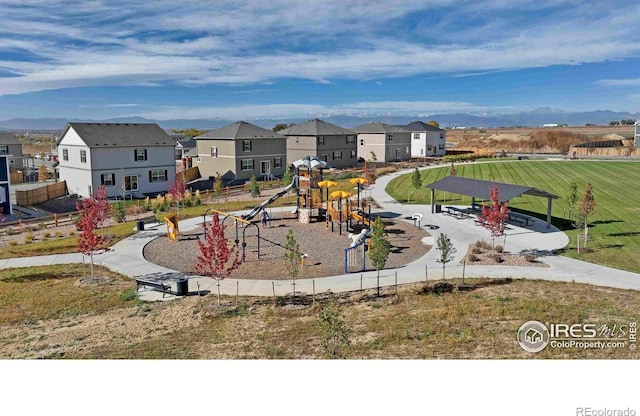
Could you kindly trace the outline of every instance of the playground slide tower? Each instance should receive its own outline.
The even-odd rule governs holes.
[[[248,221],[255,217],[260,211],[268,206],[275,201],[280,198],[291,190],[295,187],[297,187],[298,180],[298,176],[295,174],[291,183],[281,191],[275,194],[267,200],[261,204],[255,207],[247,214],[243,216],[243,219]]]

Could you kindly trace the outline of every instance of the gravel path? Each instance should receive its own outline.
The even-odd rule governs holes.
[[[246,246],[245,251],[246,261],[229,276],[235,278],[275,280],[290,279],[283,266],[284,246],[288,230],[292,230],[301,252],[309,254],[299,278],[312,278],[344,274],[344,249],[350,245],[349,232],[343,228],[341,236],[336,223],[333,234],[323,221],[309,224],[300,224],[294,219],[272,220],[270,228],[260,228],[260,259],[257,258],[257,228],[253,226],[248,227],[245,233]],[[197,241],[203,238],[199,230],[183,234],[180,241],[175,242],[166,237],[160,237],[150,242],[144,249],[144,256],[149,261],[165,267],[189,273],[195,273],[196,258],[199,253]],[[403,220],[393,220],[385,219],[384,221],[389,240],[392,245],[392,251],[386,264],[386,268],[401,267],[423,256],[431,247],[421,241],[428,233]],[[232,226],[228,226],[226,236],[231,241],[235,240],[235,233]],[[372,266],[367,258],[367,270],[372,270]],[[242,241],[242,228],[239,232],[240,244]],[[224,225],[233,225],[229,222]]]

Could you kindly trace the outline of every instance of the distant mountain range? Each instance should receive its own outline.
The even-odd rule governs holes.
[[[571,112],[545,107],[529,111],[510,114],[493,114],[451,113],[410,115],[360,114],[350,115],[336,114],[316,115],[316,117],[333,124],[348,128],[374,121],[392,124],[407,124],[413,121],[420,120],[424,121],[435,120],[444,128],[455,127],[539,127],[545,124],[565,124],[571,126],[583,126],[588,123],[599,125],[607,125],[612,121],[627,119],[640,119],[640,113],[618,112],[603,110],[587,112]],[[215,129],[234,122],[238,120],[213,118],[209,119],[185,119],[155,120],[134,116],[99,120],[78,120],[59,118],[42,118],[36,119],[18,118],[0,121],[0,129],[5,130],[34,131],[38,130],[55,131],[62,130],[68,121],[98,122],[107,123],[156,123],[166,130],[194,128],[200,130]],[[245,121],[267,128],[272,128],[277,123],[300,123],[309,118],[271,119],[246,119]]]

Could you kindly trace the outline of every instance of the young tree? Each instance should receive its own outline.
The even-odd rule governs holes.
[[[230,245],[228,240],[224,235],[224,228],[220,222],[217,212],[210,222],[204,224],[206,231],[206,237],[204,241],[198,241],[198,245],[200,253],[197,257],[195,268],[196,272],[214,279],[217,281],[218,291],[218,305],[220,305],[220,281],[229,276],[231,272],[239,267],[241,263],[239,252],[234,245]]]
[[[483,206],[482,211],[478,216],[478,218],[481,222],[482,226],[490,231],[493,241],[497,237],[504,235],[504,223],[509,214],[509,210],[506,203],[500,201],[499,188],[496,186],[490,190],[490,196],[491,204],[489,207]]]
[[[342,315],[342,311],[337,303],[334,295],[330,293],[330,300],[328,305],[323,308],[319,315],[318,323],[323,335],[323,339],[321,344],[327,353],[331,358],[338,358],[340,355],[340,344],[350,345],[350,337],[351,331],[347,326],[345,321]]]
[[[284,172],[283,176],[282,183],[287,186],[293,181],[293,178],[294,174],[289,165],[287,165]]]
[[[456,176],[456,169],[454,164],[452,163],[450,167],[450,170],[449,175],[452,176]]]
[[[38,180],[41,181],[45,182],[47,180],[48,176],[47,170],[45,165],[43,164],[38,166]]]
[[[254,174],[251,178],[249,186],[249,191],[252,197],[259,197],[260,195],[260,187],[257,181],[257,179],[255,175]]]
[[[442,264],[443,279],[445,279],[445,270],[446,264],[454,259],[454,255],[457,251],[454,247],[452,242],[446,234],[441,233],[437,240],[436,245],[437,248],[440,252],[440,257],[436,261]]]
[[[369,251],[368,249],[369,258],[373,264],[377,271],[377,296],[381,295],[380,294],[379,279],[380,275],[380,271],[385,265],[391,250],[391,245],[388,240],[384,229],[384,225],[378,216],[373,223]]]
[[[416,191],[417,192],[422,186],[422,179],[418,168],[416,167],[413,172],[412,175],[411,180],[412,186]]]
[[[284,267],[287,271],[292,280],[293,293],[293,297],[295,297],[295,279],[299,274],[301,270],[301,262],[302,258],[299,249],[299,245],[295,239],[291,228],[286,235],[285,250],[283,257],[284,259]]]
[[[569,189],[565,199],[566,208],[568,212],[568,221],[571,222],[573,218],[574,210],[575,212],[575,207],[578,201],[577,187],[577,183],[573,180],[569,185]]]
[[[179,211],[179,202],[184,198],[185,190],[185,184],[181,177],[177,176],[174,182],[169,183],[168,193],[176,203],[176,211],[180,212]]]
[[[583,195],[581,199],[579,210],[580,210],[580,222],[584,224],[584,242],[586,247],[588,231],[588,218],[593,215],[596,211],[596,204],[595,199],[593,193],[592,184],[589,182],[586,187]]]
[[[214,180],[213,187],[213,194],[216,198],[222,195],[223,191],[223,184],[222,179],[219,173],[217,172],[216,171],[216,176]]]
[[[121,202],[116,202],[114,205],[113,216],[114,220],[119,223],[125,222],[126,218],[126,212],[125,214],[124,204]]]
[[[82,212],[79,225],[81,231],[78,237],[78,249],[82,254],[90,256],[91,270],[91,277],[94,278],[94,252],[100,245],[104,241],[103,237],[96,234],[95,231],[100,221],[100,205],[94,197],[83,199],[82,203],[76,203],[77,210]]]

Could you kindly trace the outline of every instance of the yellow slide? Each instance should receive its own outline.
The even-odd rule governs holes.
[[[364,218],[356,212],[352,211],[351,214],[351,218],[352,218],[358,222],[362,222],[365,226],[370,227],[370,220]]]

